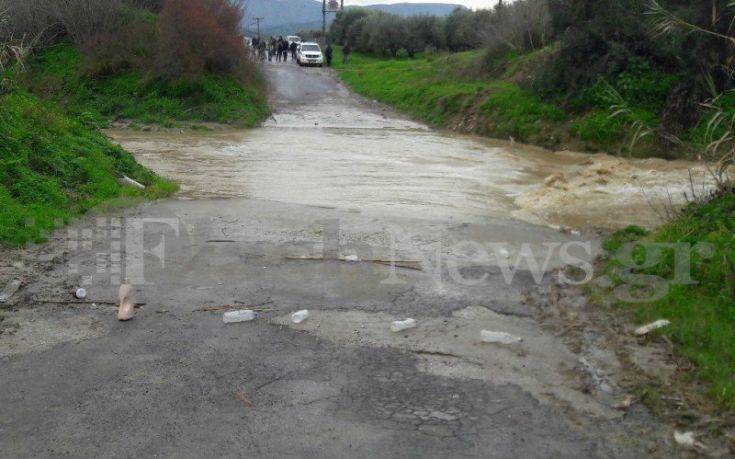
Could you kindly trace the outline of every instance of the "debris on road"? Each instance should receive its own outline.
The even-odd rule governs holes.
[[[272,311],[272,308],[263,307],[267,304],[270,304],[270,301],[260,305],[231,304],[227,305],[220,305],[216,306],[212,305],[206,305],[194,311],[201,312],[217,312],[238,309],[236,310],[248,309],[252,311],[259,312],[267,312]]]
[[[423,270],[419,261],[405,260],[364,259],[360,259],[355,255],[339,258],[313,257],[309,256],[289,256],[285,257],[286,260],[297,261],[336,261],[349,263],[353,263],[359,261],[381,265],[388,266],[410,270],[421,271]]]
[[[700,448],[705,449],[705,447],[702,443],[695,441],[694,433],[690,431],[684,432],[674,431],[674,438],[677,444],[682,446],[691,447],[696,447]]]
[[[18,279],[14,279],[8,283],[0,294],[0,303],[5,303],[10,300],[11,297],[21,288],[22,282]]]
[[[75,292],[75,297],[78,299],[82,300],[86,298],[87,296],[87,292],[85,288],[81,288],[80,286]]]
[[[379,260],[368,260],[368,261],[379,265],[388,266],[393,266],[399,268],[410,270],[418,271],[422,271],[422,268],[420,262],[414,261],[401,261]]]
[[[145,189],[145,186],[138,182],[124,175],[123,175],[121,179],[119,181],[122,185],[131,186],[140,189]]]
[[[61,300],[42,298],[33,298],[32,301],[37,303],[46,304],[52,304],[63,305],[67,304],[72,305],[101,305],[119,307],[119,301],[91,300]],[[137,302],[137,300],[134,304],[135,308],[138,309],[148,304],[144,301]]]
[[[304,321],[308,318],[309,314],[309,310],[301,310],[296,312],[291,315],[291,319],[293,323],[298,324]]]
[[[223,323],[237,323],[242,322],[251,321],[255,319],[255,311],[246,309],[244,310],[231,311],[223,313]]]
[[[485,330],[481,330],[481,340],[486,343],[507,344],[513,344],[521,342],[522,338],[505,332],[501,332]]]
[[[642,336],[647,334],[653,331],[670,325],[670,321],[663,319],[661,319],[638,328],[634,331],[635,335]]]
[[[132,291],[132,287],[129,283],[125,283],[120,286],[119,293],[120,302],[118,314],[118,319],[121,321],[128,321],[132,319],[134,315],[135,311],[135,304],[130,299]]]
[[[615,409],[623,411],[627,410],[632,404],[633,403],[635,399],[632,395],[628,395],[620,402],[615,405]]]
[[[392,332],[398,332],[416,327],[417,323],[415,319],[409,318],[402,321],[393,321],[390,328]]]
[[[254,406],[252,402],[246,398],[245,394],[240,390],[238,390],[235,394],[235,399],[241,402],[248,407],[252,408]]]

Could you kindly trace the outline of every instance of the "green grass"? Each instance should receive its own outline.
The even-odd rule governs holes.
[[[197,81],[180,80],[176,81],[148,79],[136,71],[95,78],[87,77],[84,67],[85,63],[83,55],[67,42],[45,50],[33,60],[24,82],[33,93],[58,103],[68,111],[97,126],[105,126],[113,119],[129,119],[171,127],[180,121],[204,121],[236,124],[253,127],[269,115],[263,81],[257,80],[247,85],[242,85],[233,77],[227,76],[207,75]]]
[[[531,143],[546,147],[624,153],[635,156],[667,156],[678,152],[656,150],[651,134],[640,139],[631,151],[631,144],[638,126],[653,131],[660,123],[660,113],[670,89],[678,80],[678,76],[657,73],[644,63],[631,63],[630,68],[610,81],[601,81],[577,94],[539,94],[532,89],[535,77],[543,68],[543,62],[557,49],[555,44],[546,48],[524,54],[510,54],[492,59],[481,51],[434,55],[419,55],[415,58],[381,58],[352,53],[349,65],[343,65],[341,47],[335,47],[335,68],[343,80],[358,93],[390,105],[416,118],[438,127],[456,128],[482,135]]]
[[[471,113],[475,118],[473,132],[501,138],[513,137],[517,140],[553,146],[559,141],[556,127],[565,121],[565,114],[555,106],[545,103],[530,91],[522,88],[511,81],[479,79],[472,67],[480,60],[480,52],[474,51],[449,55],[428,56],[419,55],[414,59],[384,59],[352,53],[349,65],[342,64],[341,48],[336,46],[334,66],[344,81],[358,93],[390,105],[432,125],[443,127],[453,127],[466,113]]]
[[[147,198],[152,199],[163,197],[175,191],[177,187],[139,165],[129,153],[109,142],[107,138],[96,129],[79,120],[64,113],[51,102],[43,101],[22,90],[14,90],[0,98],[0,243],[17,246],[30,241],[41,242],[45,233],[100,205]],[[122,175],[126,175],[145,185],[145,190],[121,186],[117,181]]]
[[[730,409],[735,408],[735,194],[728,193],[705,204],[692,205],[683,211],[677,219],[663,226],[649,235],[639,229],[633,228],[617,233],[605,242],[605,249],[616,251],[626,242],[637,241],[641,243],[634,252],[634,261],[642,265],[646,258],[645,243],[685,243],[693,247],[700,243],[710,244],[709,250],[692,250],[691,261],[691,277],[697,284],[685,285],[670,282],[668,294],[661,299],[648,303],[620,303],[621,307],[629,309],[638,322],[643,323],[663,318],[670,320],[672,325],[659,331],[676,344],[677,350],[696,365],[694,376],[708,384],[710,394],[717,402]],[[657,262],[646,268],[634,269],[636,274],[654,275],[670,281],[675,277],[675,258],[673,250],[665,250]],[[610,273],[620,266],[620,260],[616,258],[611,262]],[[623,280],[616,277],[618,285]]]

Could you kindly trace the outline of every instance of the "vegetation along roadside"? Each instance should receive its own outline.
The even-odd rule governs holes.
[[[0,199],[0,243],[14,245],[43,240],[44,233],[100,205],[107,206],[166,196],[176,190],[175,185],[140,166],[129,153],[111,143],[99,130],[120,119],[166,126],[207,121],[251,127],[268,115],[264,77],[253,62],[243,39],[242,27],[243,11],[239,3],[228,0],[109,0],[89,1],[29,0],[23,2],[0,0]],[[124,175],[146,186],[144,190],[120,184]]]

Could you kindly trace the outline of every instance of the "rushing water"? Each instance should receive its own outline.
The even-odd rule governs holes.
[[[574,227],[617,227],[632,223],[651,225],[659,221],[665,205],[683,203],[683,192],[691,189],[688,170],[693,164],[655,160],[630,161],[609,156],[544,151],[530,146],[434,131],[355,97],[324,72],[285,66],[268,70],[275,89],[276,114],[261,128],[245,131],[228,130],[200,131],[167,130],[152,132],[113,129],[107,133],[132,152],[142,164],[181,183],[180,199],[240,197],[377,212],[392,212],[418,217],[472,219],[491,217],[516,217],[541,223]],[[705,173],[700,168],[694,171],[695,185],[700,187]],[[561,173],[553,185],[546,177]]]

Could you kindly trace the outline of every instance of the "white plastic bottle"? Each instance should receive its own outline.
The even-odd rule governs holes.
[[[296,312],[291,315],[291,319],[293,323],[298,324],[302,322],[307,319],[309,315],[309,311],[307,310],[301,310]]]
[[[224,313],[223,318],[224,323],[235,323],[242,322],[251,321],[255,319],[255,312],[251,310],[238,310],[236,311],[231,311]]]
[[[417,323],[415,319],[409,318],[402,321],[396,321],[392,322],[391,327],[391,332],[398,332],[416,327]]]
[[[521,342],[523,338],[504,332],[484,330],[481,330],[481,340],[486,343],[513,344]]]

